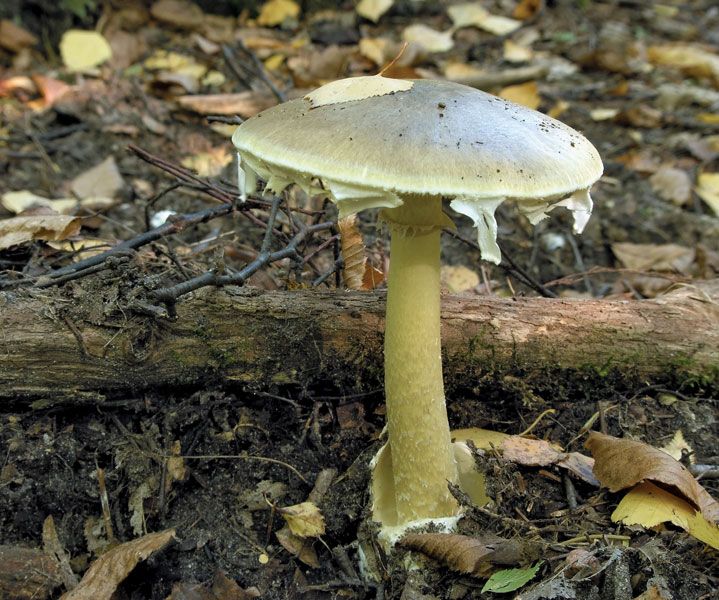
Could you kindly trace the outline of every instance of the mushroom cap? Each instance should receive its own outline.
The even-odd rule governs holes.
[[[494,211],[506,199],[514,200],[534,225],[558,205],[573,211],[575,232],[581,232],[592,212],[589,187],[602,175],[603,167],[599,154],[589,141],[573,129],[538,112],[460,84],[435,80],[397,80],[374,75],[333,81],[302,98],[273,107],[242,123],[232,137],[239,154],[238,177],[242,198],[255,191],[258,176],[267,180],[266,189],[278,193],[291,183],[298,183],[309,193],[322,192],[338,204],[340,217],[369,207],[400,207],[408,197],[437,196],[454,197],[451,208],[471,218],[478,230],[478,242],[484,259],[499,263],[502,255],[496,242],[497,226]]]
[[[439,80],[413,80],[410,89],[314,107],[307,97],[290,101],[266,110],[243,123],[233,135],[233,141],[243,159],[262,164],[274,171],[284,170],[346,185],[409,194],[525,200],[556,199],[588,187],[600,177],[603,169],[601,159],[592,144],[576,131],[560,122],[535,111],[464,85]],[[371,80],[377,77],[355,78]]]

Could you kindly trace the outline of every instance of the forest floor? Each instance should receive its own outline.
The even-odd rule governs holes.
[[[43,275],[162,225],[166,219],[211,207],[234,193],[232,122],[339,77],[375,73],[400,53],[402,39],[414,39],[386,75],[466,82],[551,115],[582,132],[600,151],[606,172],[592,191],[596,209],[583,235],[574,237],[568,214],[556,214],[532,229],[511,205],[498,210],[501,249],[528,277],[523,277],[506,261],[499,267],[482,263],[473,244],[446,235],[443,243],[444,284],[448,293],[504,296],[537,294],[639,301],[719,275],[719,8],[711,1],[474,2],[506,20],[493,20],[480,11],[447,11],[455,3],[398,1],[374,22],[355,13],[353,2],[322,10],[274,0],[258,12],[214,16],[193,5],[163,2],[70,2],[62,17],[27,7],[13,20],[0,23],[0,287],[31,296]],[[229,381],[207,388],[131,389],[95,403],[44,398],[0,405],[0,563],[0,597],[55,598],[72,588],[87,570],[115,550],[116,574],[100,574],[102,596],[76,588],[76,597],[206,599],[253,598],[453,599],[501,597],[482,589],[486,577],[456,572],[433,560],[417,571],[404,568],[407,549],[381,556],[372,580],[359,566],[372,532],[368,519],[369,460],[379,448],[384,419],[383,392],[377,381],[341,389],[321,379],[309,389],[279,383],[266,390]],[[458,533],[476,537],[491,534],[528,543],[516,557],[489,570],[536,568],[536,576],[514,598],[689,599],[719,598],[719,555],[716,549],[671,524],[649,528],[612,522],[611,515],[623,496],[567,474],[555,464],[521,465],[490,449],[478,457],[495,502],[486,509],[468,508]],[[531,429],[531,436],[583,454],[588,428],[664,448],[670,443],[686,465],[717,465],[719,385],[715,379],[672,372],[648,381],[629,372],[562,372],[551,365],[527,381],[522,373],[447,384],[451,428],[481,428],[514,435]],[[115,284],[169,286],[218,267],[231,274],[257,259],[269,210],[259,203],[250,210],[207,220],[138,246],[128,261],[105,271],[44,290],[50,297],[118,303],[102,295]],[[334,229],[305,241],[303,262],[278,261],[257,271],[246,284],[264,290],[341,286]],[[304,502],[312,496],[324,516],[325,534],[304,540],[282,538],[283,508]],[[59,24],[100,32],[111,48],[111,58],[98,65],[77,64],[103,51],[102,42],[85,40],[61,54]],[[380,273],[387,272],[387,236],[364,214],[360,224],[369,263]],[[335,209],[294,192],[286,206],[311,208],[314,214],[292,213],[305,220],[335,220]],[[469,222],[453,214],[462,237],[474,238]],[[126,544],[137,537],[148,544],[137,567],[137,549]],[[700,482],[716,498],[719,479],[706,477]],[[276,222],[283,232],[292,231],[289,218]],[[161,168],[159,158],[186,169]],[[151,154],[144,161],[131,144]]]

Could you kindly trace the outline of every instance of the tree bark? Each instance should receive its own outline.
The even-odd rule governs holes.
[[[97,290],[81,292],[66,290],[0,293],[0,399],[58,399],[64,395],[71,401],[138,392],[149,388],[209,385],[244,385],[259,389],[278,384],[339,385],[351,390],[381,383],[385,295],[381,293],[300,291],[272,292],[233,288],[203,290],[178,303],[176,321],[141,315]],[[461,378],[469,382],[490,371],[496,376],[522,369],[565,369],[603,373],[614,368],[649,379],[673,372],[699,376],[715,384],[719,379],[719,280],[681,288],[654,300],[635,301],[443,296],[442,303],[442,331],[445,379],[450,386]]]

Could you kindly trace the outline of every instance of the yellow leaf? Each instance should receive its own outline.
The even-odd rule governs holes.
[[[719,217],[719,173],[703,173],[698,176],[698,185],[695,191],[702,199],[714,212]]]
[[[112,57],[112,51],[108,41],[97,31],[69,30],[64,33],[60,42],[60,50],[63,62],[68,69],[73,72],[83,72],[98,66]]]
[[[296,19],[300,13],[300,6],[292,0],[270,0],[262,6],[257,22],[261,26],[271,27],[281,25],[286,19]]]
[[[713,80],[715,87],[719,87],[719,55],[709,51],[698,45],[678,43],[652,46],[648,47],[647,54],[649,61],[656,65],[675,67],[692,76],[699,77],[706,77]]]
[[[554,106],[547,112],[547,115],[553,118],[557,119],[565,112],[570,108],[570,104],[563,100],[558,100]]]
[[[654,527],[662,523],[670,522],[686,531],[691,535],[714,548],[719,550],[719,527],[705,518],[701,513],[697,511],[686,501],[649,482],[644,482],[637,486],[625,495],[613,513],[611,517],[614,522],[620,521],[627,525],[640,525],[647,528]]]
[[[715,125],[719,124],[719,113],[699,113],[696,118],[701,122],[706,124]]]
[[[395,50],[395,44],[390,40],[386,38],[362,38],[359,43],[359,50],[362,55],[372,61],[379,66],[383,66],[393,54],[396,54]]]
[[[27,190],[7,192],[2,195],[0,202],[5,209],[13,213],[18,214],[29,208],[41,206],[50,208],[56,212],[62,214],[69,214],[77,207],[78,201],[73,198],[54,199],[52,200],[35,194]]]
[[[395,0],[361,0],[356,7],[356,12],[361,16],[376,23],[392,6]]]
[[[307,501],[302,503],[279,509],[280,514],[283,516],[293,534],[299,537],[318,537],[325,533],[325,524],[324,519],[318,507],[312,502]]]
[[[279,69],[285,61],[286,57],[284,54],[279,53],[275,53],[270,56],[264,61],[264,65],[267,70],[273,71]]]
[[[418,44],[428,52],[433,53],[445,52],[451,50],[454,45],[453,34],[455,29],[452,29],[442,32],[433,29],[421,23],[408,26],[403,31],[402,36],[405,41]]]
[[[478,428],[463,428],[465,429],[452,430],[451,434],[454,441],[461,442],[471,440],[478,449],[489,450],[493,447],[499,447],[502,442],[510,436],[504,433],[486,429]]]
[[[526,83],[505,87],[500,91],[499,96],[505,99],[527,107],[531,109],[536,110],[541,103],[541,98],[538,92],[538,87],[536,81],[531,81]]]
[[[180,162],[185,167],[194,170],[199,175],[205,177],[212,177],[217,176],[222,172],[223,168],[233,160],[233,156],[224,145],[205,152],[202,152],[186,158]]]
[[[671,456],[676,460],[681,460],[683,451],[686,451],[690,457],[690,462],[693,457],[693,450],[689,444],[686,441],[681,430],[677,430],[670,442],[660,449]]]
[[[73,261],[77,261],[97,255],[108,250],[113,244],[105,240],[92,237],[73,241],[51,241],[47,242],[48,246],[54,249],[66,252],[74,252]]]
[[[413,81],[393,79],[380,76],[361,76],[334,81],[323,86],[306,95],[305,98],[310,101],[312,108],[328,105],[364,99],[377,96],[381,96],[411,89],[413,85]]]
[[[442,283],[450,292],[455,293],[465,292],[474,288],[480,284],[479,274],[463,265],[453,266],[446,265],[441,267],[441,279]]]
[[[619,114],[620,110],[615,108],[598,108],[590,111],[590,116],[592,120],[596,121],[600,121],[611,120]]]
[[[518,29],[522,24],[520,21],[502,16],[494,15],[488,12],[481,6],[479,2],[469,2],[450,6],[447,11],[455,27],[456,28],[471,27],[473,26],[484,30],[495,35],[507,35]]]
[[[512,41],[513,40],[505,39],[503,46],[503,56],[506,61],[514,63],[521,63],[530,61],[533,57],[533,51],[529,48]]]

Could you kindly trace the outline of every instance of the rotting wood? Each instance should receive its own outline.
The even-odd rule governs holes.
[[[83,313],[83,302],[54,292],[0,292],[0,399],[44,398],[86,401],[87,394],[125,394],[163,386],[249,385],[258,390],[276,384],[312,385],[322,381],[349,386],[360,381],[381,381],[384,293],[299,291],[261,292],[249,288],[203,289],[177,303],[177,321],[155,319],[118,310],[116,318],[97,317],[98,311]],[[658,299],[641,301],[471,297],[445,296],[442,305],[442,326],[446,381],[476,377],[490,370],[497,376],[517,368],[562,368],[605,372],[614,367],[650,379],[673,369],[717,382],[719,367],[719,280],[680,288]]]

